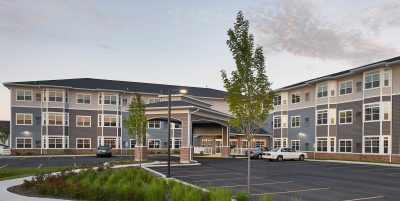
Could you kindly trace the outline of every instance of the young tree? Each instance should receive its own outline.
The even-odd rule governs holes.
[[[140,94],[135,94],[135,97],[134,97],[129,105],[129,113],[128,118],[124,120],[124,123],[128,129],[128,133],[130,137],[134,138],[136,141],[136,146],[139,146],[139,149],[143,146],[143,142],[147,132],[147,120],[145,114],[145,104],[142,99]],[[139,162],[141,167],[142,154],[140,150],[139,150]]]
[[[5,144],[9,137],[9,133],[7,128],[3,127],[1,128],[0,129],[0,143],[1,143]]]
[[[251,195],[250,188],[250,156],[251,140],[264,123],[272,106],[274,95],[270,88],[271,83],[268,80],[265,70],[265,59],[263,54],[263,50],[261,46],[254,47],[254,36],[248,32],[249,26],[248,20],[245,20],[241,10],[237,15],[236,21],[233,29],[228,30],[228,38],[227,42],[236,64],[236,70],[231,72],[230,78],[224,70],[221,71],[224,85],[227,91],[224,98],[229,105],[229,110],[232,116],[228,120],[230,125],[243,133],[248,143],[248,190],[247,188],[249,199]]]

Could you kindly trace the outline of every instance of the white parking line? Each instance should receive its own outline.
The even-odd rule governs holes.
[[[25,157],[24,157],[19,160],[23,160],[27,158]]]
[[[214,172],[212,173],[219,172],[227,172],[223,170],[217,170],[213,169],[215,170],[209,170],[193,171],[177,171],[171,170],[171,173],[194,173],[209,172]],[[165,171],[163,171],[161,172],[165,173]]]
[[[8,164],[5,165],[0,167],[0,170],[8,166]]]
[[[279,194],[286,194],[290,193],[303,192],[312,191],[327,190],[331,188],[327,187],[324,187],[326,188],[319,188],[307,189],[293,190],[289,191],[275,192],[264,193],[258,194],[251,194],[252,196],[256,196],[268,194],[270,195]]]
[[[76,167],[77,166],[75,162],[74,163],[74,167]]]
[[[281,184],[291,183],[295,181],[286,181],[284,182],[277,182],[263,183],[255,184],[251,184],[251,186],[257,186],[266,185]],[[210,187],[211,188],[230,188],[239,187],[248,186],[246,185],[234,185],[230,186],[226,186]]]
[[[177,178],[191,177],[198,176],[210,176],[225,175],[231,175],[246,174],[244,173],[221,173],[217,174],[207,174],[193,175],[177,176]]]
[[[396,167],[398,168],[378,168],[372,169],[358,170],[360,172],[375,171],[390,170],[400,170],[400,168]]]
[[[202,180],[192,181],[192,180],[189,182],[194,183],[206,182],[215,181],[222,181],[237,180],[247,179],[247,177],[242,177],[240,178],[235,178],[223,179],[225,178],[219,179],[212,179]],[[271,176],[263,176],[261,177],[251,177],[251,179],[256,179],[267,178]]]
[[[385,196],[374,196],[376,197],[371,197],[361,198],[353,199],[343,200],[346,201],[355,201],[364,200],[368,200],[382,198]]]
[[[37,167],[40,168],[43,166],[43,163],[42,163]]]

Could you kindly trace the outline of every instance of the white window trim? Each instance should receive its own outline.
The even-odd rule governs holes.
[[[383,137],[379,135],[370,135],[366,136],[363,136],[362,141],[362,153],[365,154],[376,155],[380,155],[383,150]],[[372,138],[372,137],[376,138],[376,136],[379,140],[379,152],[377,153],[366,153],[365,150],[365,139],[368,138]],[[389,146],[391,142],[389,140]],[[372,150],[372,145],[371,147],[371,152]]]
[[[92,104],[92,98],[91,94],[87,93],[77,93],[76,96],[76,104],[83,105],[88,105]],[[81,103],[78,103],[78,97],[79,95],[83,95],[84,96],[89,95],[90,99],[89,97],[90,103],[83,103],[85,102]],[[83,100],[85,100],[84,98]]]
[[[354,117],[353,110],[351,109],[347,110],[340,110],[339,113],[339,125],[353,124],[353,119]],[[341,123],[340,120],[341,116],[340,115],[341,112],[349,112],[347,111],[351,111],[351,116],[352,114],[351,118],[351,122],[349,123],[345,122],[347,123]]]
[[[338,92],[339,96],[344,96],[353,94],[354,90],[352,89],[354,88],[353,85],[353,80],[345,80],[347,81],[343,81],[339,83],[339,94]],[[341,89],[340,86],[343,82],[345,85],[345,87],[347,82],[351,82],[351,83],[352,92],[350,93],[340,94]],[[346,87],[345,90],[347,89]]]
[[[150,149],[161,149],[161,139],[148,139],[147,142],[147,147]],[[150,140],[154,141],[158,141],[159,143],[159,148],[150,148],[149,143],[149,141],[152,141]]]
[[[301,103],[301,92],[300,91],[296,91],[296,92],[291,93],[290,98],[291,99],[290,103],[293,104],[297,104]],[[293,99],[292,95],[299,96],[299,100],[300,98],[299,102],[297,102],[293,103]]]
[[[69,126],[69,113],[57,112],[43,112],[42,115],[42,121],[43,125],[48,126]],[[63,117],[62,124],[60,125],[50,125],[49,122],[49,114],[60,115],[64,116]]]
[[[315,143],[316,141],[315,148],[315,152],[329,153],[328,152],[330,151],[330,137],[326,136],[327,137],[317,137]],[[318,141],[321,139],[326,139],[327,143],[327,147],[326,145],[327,151],[318,151]]]
[[[282,116],[280,115],[275,115],[277,116],[273,116],[273,129],[278,129],[282,128]],[[280,119],[280,127],[275,127],[275,119]]]
[[[351,139],[339,139],[339,145],[338,143],[339,147],[338,145],[339,149],[338,152],[341,153],[353,153],[353,140]],[[347,147],[346,142],[347,141],[351,141],[351,151],[349,152],[343,151],[345,152],[341,152],[341,145],[340,145],[343,140],[345,143],[345,151]]]
[[[260,147],[265,147],[266,145],[266,140],[255,140],[255,147],[257,147],[257,142],[262,142],[263,146]]]
[[[19,102],[33,102],[33,90],[21,89],[16,89],[15,94],[15,100]],[[18,100],[18,91],[24,91],[24,100]],[[25,100],[25,93],[26,91],[30,91],[31,93],[31,100]]]
[[[31,137],[16,137],[15,144],[15,148],[18,149],[33,149],[33,138]],[[24,139],[24,148],[17,148],[17,146],[18,142],[17,144],[18,139]],[[31,148],[26,148],[25,146],[26,142],[25,144],[25,139],[30,139],[31,141]]]
[[[154,121],[150,120],[149,122],[148,120],[148,129],[156,129],[161,129],[162,125],[161,126],[161,121]],[[158,128],[156,127],[150,127],[150,122],[159,122],[159,126],[160,125]],[[154,125],[156,125],[155,123]]]
[[[92,146],[91,139],[91,138],[76,138],[76,149],[90,149],[92,148],[91,144]],[[89,148],[78,148],[78,140],[88,140],[89,139]]]
[[[91,119],[92,121],[91,116],[77,115],[76,118],[76,127],[91,127]],[[82,125],[78,125],[78,119],[79,117],[86,118],[84,117],[89,117],[89,125],[88,126]]]
[[[328,125],[329,121],[329,110],[327,109],[319,109],[321,110],[316,110],[315,125],[317,126],[321,126]],[[325,124],[318,124],[318,112],[321,111],[326,111],[327,115],[327,123]]]
[[[363,112],[362,110],[363,117],[363,121],[366,122],[379,122],[381,119],[382,112],[381,112],[383,108],[382,109],[382,104],[379,103],[381,102],[375,102],[373,103],[368,103],[363,105]],[[378,105],[379,111],[379,119],[377,120],[372,120],[374,119],[368,120],[366,120],[366,111],[365,113],[366,106],[370,106],[368,105]],[[371,115],[373,115],[372,113]]]
[[[69,143],[70,143],[69,138],[69,136],[65,136],[51,135],[43,135],[42,138],[42,145],[44,149],[68,149],[69,147]],[[62,140],[62,147],[60,148],[49,148],[49,138],[61,138]],[[45,139],[46,141],[46,148],[44,148],[43,143]],[[68,139],[68,144],[66,144],[66,143],[66,139]],[[65,147],[65,145],[67,145],[68,147]]]
[[[282,104],[282,97],[280,93],[278,96],[278,94],[274,96],[273,105],[276,106],[281,106]],[[281,98],[279,104],[274,104],[278,102],[275,102],[275,98],[277,97],[280,96]]]
[[[295,116],[291,116],[291,128],[300,128],[301,126],[301,116],[299,115]],[[293,126],[293,118],[295,118],[298,117],[299,119],[299,126]]]
[[[381,76],[381,72],[380,71],[372,70],[374,71],[365,72],[363,76],[363,83],[362,81],[363,86],[363,90],[366,91],[380,88],[382,81],[380,77]],[[365,87],[366,83],[366,78],[367,74],[371,74],[371,75],[375,74],[379,74],[379,86],[377,87],[373,87],[371,84],[371,88],[366,89]]]
[[[293,146],[292,142],[298,142],[299,148],[298,150],[294,150],[296,151],[300,151],[301,149],[301,147],[300,140],[291,140],[290,147],[291,149]]]
[[[104,93],[104,95],[103,93],[104,97],[102,97],[102,104],[105,105],[119,105],[119,98],[118,94],[112,94]],[[111,101],[111,97],[110,100],[110,104],[106,104],[105,102],[106,98],[106,96],[115,96],[116,98],[116,104],[112,104]]]
[[[149,104],[152,102],[149,100],[158,100],[158,102],[163,102],[162,101],[162,98],[148,98],[148,104]],[[153,103],[157,103],[157,102],[153,102]]]
[[[382,87],[391,87],[392,85],[391,77],[392,71],[390,70],[385,70],[383,73],[383,83]],[[385,74],[388,74],[388,86],[385,86]]]
[[[32,126],[33,124],[33,115],[29,113],[16,113],[15,118],[15,125]],[[24,123],[25,121],[25,116],[31,116],[31,123],[29,124],[24,124],[26,123],[22,124],[18,124],[17,117],[19,115],[24,115]]]
[[[129,149],[133,149],[132,146],[132,141],[134,140],[135,142],[135,149],[136,147],[136,143],[137,145],[136,140],[136,139],[130,139],[129,142]]]
[[[122,122],[121,115],[111,114],[98,114],[98,127],[113,128],[119,128],[120,126],[121,120]],[[112,116],[116,117],[116,126],[104,126],[105,120],[104,122],[105,117],[104,119],[105,116]]]
[[[272,147],[276,146],[275,145],[275,141],[280,141],[281,147],[281,148],[290,148],[287,146],[289,146],[288,142],[288,138],[273,138],[273,142]],[[282,147],[283,146],[283,142],[286,141],[286,147]]]
[[[315,92],[316,99],[321,99],[329,97],[329,92],[328,83],[320,83],[322,84],[318,84],[316,87],[316,94]],[[320,86],[324,86],[322,85],[326,85],[327,91],[327,95],[326,96],[318,97],[318,89]]]
[[[65,102],[65,94],[63,90],[59,90],[49,89],[51,90],[47,90],[46,95],[47,95],[46,100],[46,102],[61,103]],[[50,92],[59,93],[60,91],[62,95],[61,97],[62,101],[58,101],[55,99],[54,101],[50,101]],[[57,97],[56,95],[55,97]]]

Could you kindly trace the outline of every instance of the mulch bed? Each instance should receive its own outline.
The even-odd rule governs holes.
[[[18,186],[9,187],[7,190],[12,193],[24,196],[31,197],[48,198],[54,199],[58,199],[71,200],[71,198],[65,197],[60,197],[48,196],[40,194],[34,189],[32,189],[22,188],[21,185],[16,185]],[[82,200],[77,200],[80,201],[84,201]]]

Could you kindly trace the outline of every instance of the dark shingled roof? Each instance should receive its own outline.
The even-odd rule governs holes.
[[[327,78],[334,77],[342,75],[344,75],[351,72],[352,71],[356,70],[370,66],[381,63],[389,63],[400,60],[400,56],[396,57],[384,60],[369,64],[346,70],[331,74],[308,80],[297,83],[290,85],[277,89],[278,91],[302,85],[312,81],[315,80]]]
[[[163,90],[165,92],[170,89],[175,90],[186,89],[188,95],[200,97],[223,98],[225,94],[224,91],[208,88],[195,87],[172,85],[158,84],[148,83],[134,82],[111,80],[100,79],[86,78],[78,78],[74,79],[47,80],[39,81],[34,81],[16,82],[4,83],[5,86],[12,85],[45,85],[62,87],[66,87],[88,89],[98,89],[122,91],[161,94]]]
[[[192,106],[197,107],[202,109],[206,109],[212,111],[223,114],[227,116],[229,116],[229,114],[206,107],[198,105],[184,101],[171,101],[171,107],[190,107]],[[168,107],[168,101],[164,101],[155,103],[147,104],[146,103],[146,108],[151,108]]]

